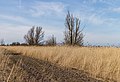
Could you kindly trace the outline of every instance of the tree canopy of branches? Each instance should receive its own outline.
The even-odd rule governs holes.
[[[49,46],[55,46],[57,44],[56,40],[56,36],[55,38],[53,34],[46,42],[46,45]]]
[[[35,27],[33,26],[24,37],[25,40],[28,45],[42,45],[42,43],[44,36],[44,32],[42,31],[42,27]]]
[[[79,19],[80,18],[74,18],[72,14],[70,14],[69,10],[68,13],[66,17],[65,24],[66,29],[64,33],[64,37],[65,35],[64,39],[64,43],[67,45],[74,45],[83,46],[83,40],[84,36],[82,32],[83,30],[84,29],[80,29],[80,23],[81,23]]]

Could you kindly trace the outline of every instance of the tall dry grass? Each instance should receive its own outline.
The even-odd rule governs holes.
[[[98,48],[92,47],[94,48],[82,47],[65,47],[67,46],[61,47],[25,47],[19,46],[21,47],[4,47],[10,50],[12,50],[16,52],[21,53],[24,55],[32,57],[39,59],[40,59],[52,62],[52,63],[56,63],[62,66],[75,68],[77,69],[84,70],[88,72],[97,77],[102,77],[106,79],[108,78],[117,80],[119,82],[120,80],[120,48],[102,48]]]
[[[6,53],[6,50],[1,48],[0,49],[0,82],[15,82],[15,77],[17,76],[17,79],[20,80],[19,82],[21,81],[20,73],[23,75],[22,71],[21,73],[20,70],[20,68],[18,68],[19,63],[20,65],[21,60],[17,60],[17,61],[16,65],[14,62],[13,64],[13,60],[12,62],[10,58],[12,56],[4,54]],[[18,73],[19,75],[17,75]],[[18,72],[18,71],[19,71],[20,72]]]

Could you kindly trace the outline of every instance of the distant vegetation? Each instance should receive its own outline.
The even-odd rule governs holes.
[[[71,14],[68,10],[68,12],[65,19],[65,28],[66,26],[64,33],[64,41],[61,43],[59,44],[70,45],[75,46],[75,45],[79,46],[83,46],[83,40],[84,36],[82,32],[84,30],[80,28],[80,23],[81,23],[80,19],[73,16],[73,14]],[[26,46],[24,45],[28,46],[31,45],[42,46],[44,45],[49,46],[53,46],[57,45],[57,41],[55,36],[53,35],[45,41],[44,38],[45,32],[44,32],[42,27],[40,26],[34,26],[30,29],[29,29],[27,33],[24,37],[25,43],[15,42],[10,43],[12,44],[7,44],[7,46],[17,46],[22,45]],[[5,45],[5,42],[3,38],[0,43],[1,43],[2,46]]]
[[[44,36],[44,32],[42,31],[42,27],[35,27],[37,28],[33,27],[32,27],[24,37],[25,40],[28,45],[42,45],[42,41]]]
[[[46,46],[56,46],[57,45],[56,38],[53,34],[49,39],[46,40]]]
[[[64,39],[64,43],[68,45],[74,45],[83,46],[83,36],[84,38],[82,31],[81,29],[80,31],[80,19],[78,18],[73,18],[75,17],[71,14],[70,13],[68,10],[68,14],[67,14],[65,23],[66,29],[64,33],[65,38]]]

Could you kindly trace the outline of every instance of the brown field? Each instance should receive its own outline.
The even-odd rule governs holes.
[[[46,61],[39,59],[33,58],[31,57],[22,55],[22,53],[18,53],[11,51],[8,50],[4,48],[0,48],[0,82],[103,82],[105,81],[100,78],[98,78],[92,77],[90,73],[83,71],[85,70],[80,70],[73,68],[64,67],[54,63],[48,62],[50,61]],[[106,81],[108,81],[107,79]]]
[[[92,77],[102,78],[112,80],[120,81],[120,48],[107,48],[103,47],[99,48],[94,47],[90,48],[86,47],[66,47],[68,46],[60,47],[29,47],[25,47],[19,46],[21,47],[5,47],[5,48],[13,51],[18,53],[22,53],[22,55],[23,55],[34,58],[42,60],[51,62],[57,64],[61,66],[74,68],[76,69],[83,70],[90,73]]]

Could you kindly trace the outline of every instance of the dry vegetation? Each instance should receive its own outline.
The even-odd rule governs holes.
[[[107,48],[103,47],[99,48],[91,47],[93,48],[87,47],[66,47],[68,46],[60,47],[29,47],[25,47],[19,46],[21,47],[5,47],[8,49],[14,51],[18,53],[21,53],[26,56],[51,62],[57,64],[61,65],[62,66],[75,68],[81,70],[85,70],[85,71],[90,73],[91,75],[92,76],[106,79],[107,80],[115,81],[115,80],[119,82],[120,80],[120,48]]]
[[[96,78],[91,77],[90,74],[82,70],[78,70],[74,68],[75,69],[71,68],[68,68],[61,66],[58,65],[50,62],[39,59],[28,57],[29,56],[19,55],[22,53],[18,53],[11,51],[8,50],[3,48],[1,49],[0,47],[0,82],[104,82],[103,80]]]

